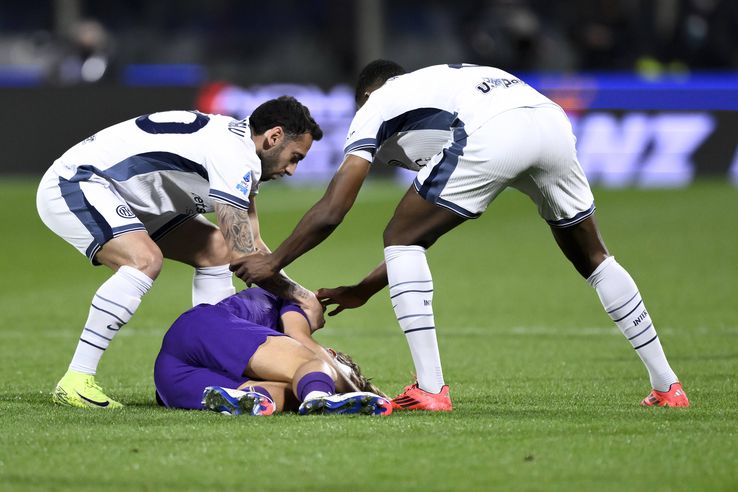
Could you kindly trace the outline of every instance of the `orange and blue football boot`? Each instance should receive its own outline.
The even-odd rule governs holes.
[[[337,394],[305,400],[300,406],[298,411],[300,415],[328,414],[360,414],[380,416],[387,416],[391,414],[393,409],[390,400],[370,392],[349,392],[351,393]]]
[[[273,414],[275,410],[275,403],[268,397],[260,393],[253,391],[244,391],[216,386],[210,386],[205,388],[203,394],[202,405],[203,409],[210,410],[229,415],[240,415],[244,414],[256,416],[267,416]]]

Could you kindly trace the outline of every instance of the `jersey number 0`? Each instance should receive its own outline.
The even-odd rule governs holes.
[[[206,115],[195,111],[177,111],[169,113],[185,113],[191,115],[195,115],[195,120],[190,122],[164,121],[154,121],[150,118],[151,114],[144,115],[139,117],[135,120],[136,125],[142,130],[150,134],[189,134],[194,133],[201,129],[208,123],[210,118]],[[160,115],[163,113],[157,113]]]

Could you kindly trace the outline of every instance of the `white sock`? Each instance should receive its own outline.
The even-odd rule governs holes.
[[[303,401],[307,401],[318,398],[326,397],[331,395],[332,394],[322,391],[312,391],[307,394],[306,394],[304,399],[303,400]]]
[[[616,262],[614,257],[607,257],[598,267],[587,280],[595,289],[605,310],[634,348],[648,370],[651,383],[653,388],[659,391],[667,391],[670,385],[678,380],[675,374],[669,365],[652,322],[635,283],[627,271]]]
[[[153,280],[137,269],[123,265],[119,270],[100,286],[93,298],[88,317],[77,347],[69,368],[75,371],[94,375],[103,353],[122,326],[130,320],[140,303],[143,296],[152,286]]]
[[[384,249],[390,292],[390,297],[398,322],[406,337],[415,367],[418,386],[422,389],[431,393],[439,393],[444,385],[444,381],[438,347],[432,306],[433,290],[432,276],[426,260],[425,249],[419,246],[391,246]]]
[[[236,293],[232,280],[232,273],[229,269],[229,265],[207,267],[199,267],[195,269],[192,287],[192,300],[193,306],[203,303],[210,304],[214,304]]]

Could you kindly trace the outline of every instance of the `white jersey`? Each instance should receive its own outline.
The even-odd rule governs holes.
[[[437,65],[389,79],[382,87],[373,92],[366,103],[356,114],[350,127],[344,152],[372,161],[418,170],[426,165],[433,156],[448,146],[450,142],[471,134],[494,116],[514,108],[556,104],[513,75],[492,67],[469,65]]]
[[[168,111],[138,117],[104,129],[71,148],[53,163],[52,168],[62,180],[72,183],[102,178],[108,182],[137,215],[153,216],[175,213],[189,215],[213,211],[212,201],[225,203],[242,209],[248,209],[251,195],[255,194],[261,174],[261,164],[251,137],[248,120],[239,121],[227,116],[200,113],[195,111]]]

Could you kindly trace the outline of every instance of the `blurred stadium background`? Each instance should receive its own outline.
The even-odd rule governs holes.
[[[274,490],[599,490],[738,490],[738,408],[738,352],[735,299],[738,288],[738,130],[738,0],[283,0],[276,2],[224,0],[1,0],[0,9],[0,195],[8,211],[0,249],[0,490],[185,490],[267,488]],[[596,189],[599,219],[607,242],[636,278],[658,326],[665,347],[694,404],[684,412],[645,410],[635,404],[648,392],[645,372],[588,287],[563,259],[531,203],[520,193],[504,193],[484,217],[443,238],[428,254],[434,271],[439,341],[456,408],[452,415],[397,414],[386,420],[351,418],[302,419],[289,415],[253,421],[192,412],[164,411],[154,406],[152,368],[165,329],[189,304],[191,268],[170,262],[134,318],[104,357],[98,380],[127,406],[118,414],[83,413],[51,405],[49,393],[70,360],[87,308],[86,301],[110,272],[87,267],[85,259],[42,225],[33,204],[40,174],[67,148],[107,125],[152,111],[189,108],[243,117],[265,99],[289,92],[308,105],[326,132],[293,178],[261,190],[262,232],[271,245],[283,239],[318,196],[342,157],[341,147],[353,112],[352,86],[360,67],[375,57],[393,58],[411,70],[434,63],[487,63],[513,72],[563,105],[574,123],[582,164]],[[347,220],[329,240],[289,267],[289,274],[312,288],[354,282],[381,259],[381,232],[409,178],[388,168],[372,173],[387,180],[367,185]],[[410,382],[411,360],[386,298],[381,293],[363,307],[332,319],[317,338],[352,354],[389,394]]]
[[[438,63],[461,62],[493,65],[514,72],[564,106],[575,124],[582,162],[592,183],[610,186],[685,186],[701,175],[738,181],[736,130],[738,118],[738,2],[726,0],[578,0],[561,2],[538,0],[461,0],[453,2],[418,0],[285,0],[274,3],[181,0],[177,1],[8,0],[0,3],[0,65],[1,145],[4,152],[0,174],[38,174],[69,146],[108,124],[156,110],[186,108],[243,116],[264,99],[289,92],[306,102],[327,132],[293,181],[325,182],[341,159],[341,145],[354,109],[350,91],[356,75],[365,62],[378,57],[393,58],[410,69]]]

